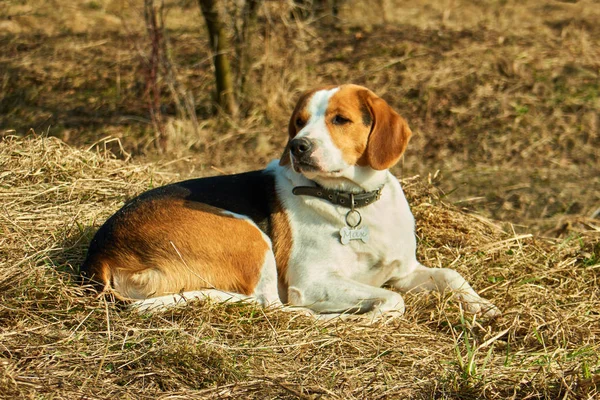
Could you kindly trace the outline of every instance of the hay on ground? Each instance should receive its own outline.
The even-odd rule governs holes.
[[[9,398],[257,398],[348,399],[359,398],[459,398],[464,399],[547,398],[594,398],[600,385],[600,233],[596,230],[580,231],[561,241],[511,233],[510,227],[464,213],[441,202],[434,187],[417,177],[402,181],[418,223],[419,259],[431,266],[449,266],[461,272],[479,292],[499,306],[504,315],[494,321],[484,321],[463,313],[452,297],[433,294],[406,295],[406,316],[374,323],[333,321],[323,325],[303,316],[238,304],[194,304],[167,312],[141,316],[84,290],[72,279],[96,228],[128,198],[156,185],[177,179],[150,166],[121,161],[97,147],[89,151],[75,150],[54,138],[42,137],[20,138],[6,137],[0,143],[0,397]]]

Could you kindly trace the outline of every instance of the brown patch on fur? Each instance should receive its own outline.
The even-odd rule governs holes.
[[[330,133],[335,146],[341,150],[343,158],[350,165],[356,165],[365,152],[371,130],[371,123],[372,119],[370,114],[367,110],[364,102],[358,94],[366,89],[356,85],[344,85],[330,98],[325,117],[326,125]],[[333,123],[335,116],[340,116],[350,121],[341,125]]]
[[[288,266],[291,255],[291,250],[293,239],[288,216],[280,201],[276,199],[271,217],[271,234],[272,246],[275,256],[278,275],[279,286],[284,290],[280,290],[280,297],[287,294],[287,289],[288,285],[287,274]]]
[[[211,288],[250,295],[257,284],[266,255],[270,250],[259,229],[245,220],[222,214],[221,210],[204,204],[177,199],[156,199],[141,204],[133,211],[120,214],[100,251],[92,257],[90,271],[93,279],[109,283],[118,296],[123,298],[138,299],[186,291]]]
[[[369,111],[373,122],[368,141],[367,148],[365,153],[358,163],[360,165],[369,165],[376,170],[382,170],[390,168],[397,163],[406,149],[412,133],[406,121],[399,115],[382,99],[366,88],[361,88],[363,89],[357,92]]]

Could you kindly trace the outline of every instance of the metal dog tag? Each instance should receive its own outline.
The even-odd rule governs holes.
[[[347,245],[352,240],[360,240],[364,243],[367,243],[369,236],[369,231],[368,227],[364,226],[363,227],[357,228],[344,227],[340,229],[340,240],[343,245]]]
[[[359,211],[353,208],[346,214],[345,221],[347,226],[340,229],[340,240],[343,245],[347,245],[350,241],[355,240],[360,240],[364,243],[368,242],[369,236],[369,229],[365,226],[359,227],[362,221],[362,217]]]

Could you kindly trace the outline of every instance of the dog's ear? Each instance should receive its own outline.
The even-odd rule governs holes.
[[[369,137],[365,154],[366,158],[366,164],[377,170],[382,170],[390,168],[397,163],[406,149],[412,133],[406,121],[398,114],[382,99],[369,90],[366,90],[361,93],[362,100],[366,110],[370,115],[372,123]]]
[[[290,153],[290,139],[288,139],[288,141],[285,147],[282,155],[280,159],[279,164],[281,166],[287,166],[291,164]]]

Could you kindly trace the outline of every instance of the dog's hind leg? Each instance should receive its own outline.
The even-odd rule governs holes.
[[[148,298],[136,301],[131,306],[141,312],[148,311],[158,311],[185,304],[190,301],[204,301],[208,299],[217,303],[246,301],[257,303],[263,306],[280,306],[282,305],[278,295],[278,288],[277,273],[274,254],[270,249],[265,252],[265,257],[257,284],[252,294],[247,295],[215,289],[207,289],[191,291]],[[270,243],[269,239],[265,235],[265,239]]]
[[[265,257],[258,282],[251,296],[255,298],[258,303],[264,306],[274,305],[275,306],[282,306],[282,305],[278,292],[278,279],[275,256],[271,249],[265,253]],[[266,240],[270,240],[265,236]]]

